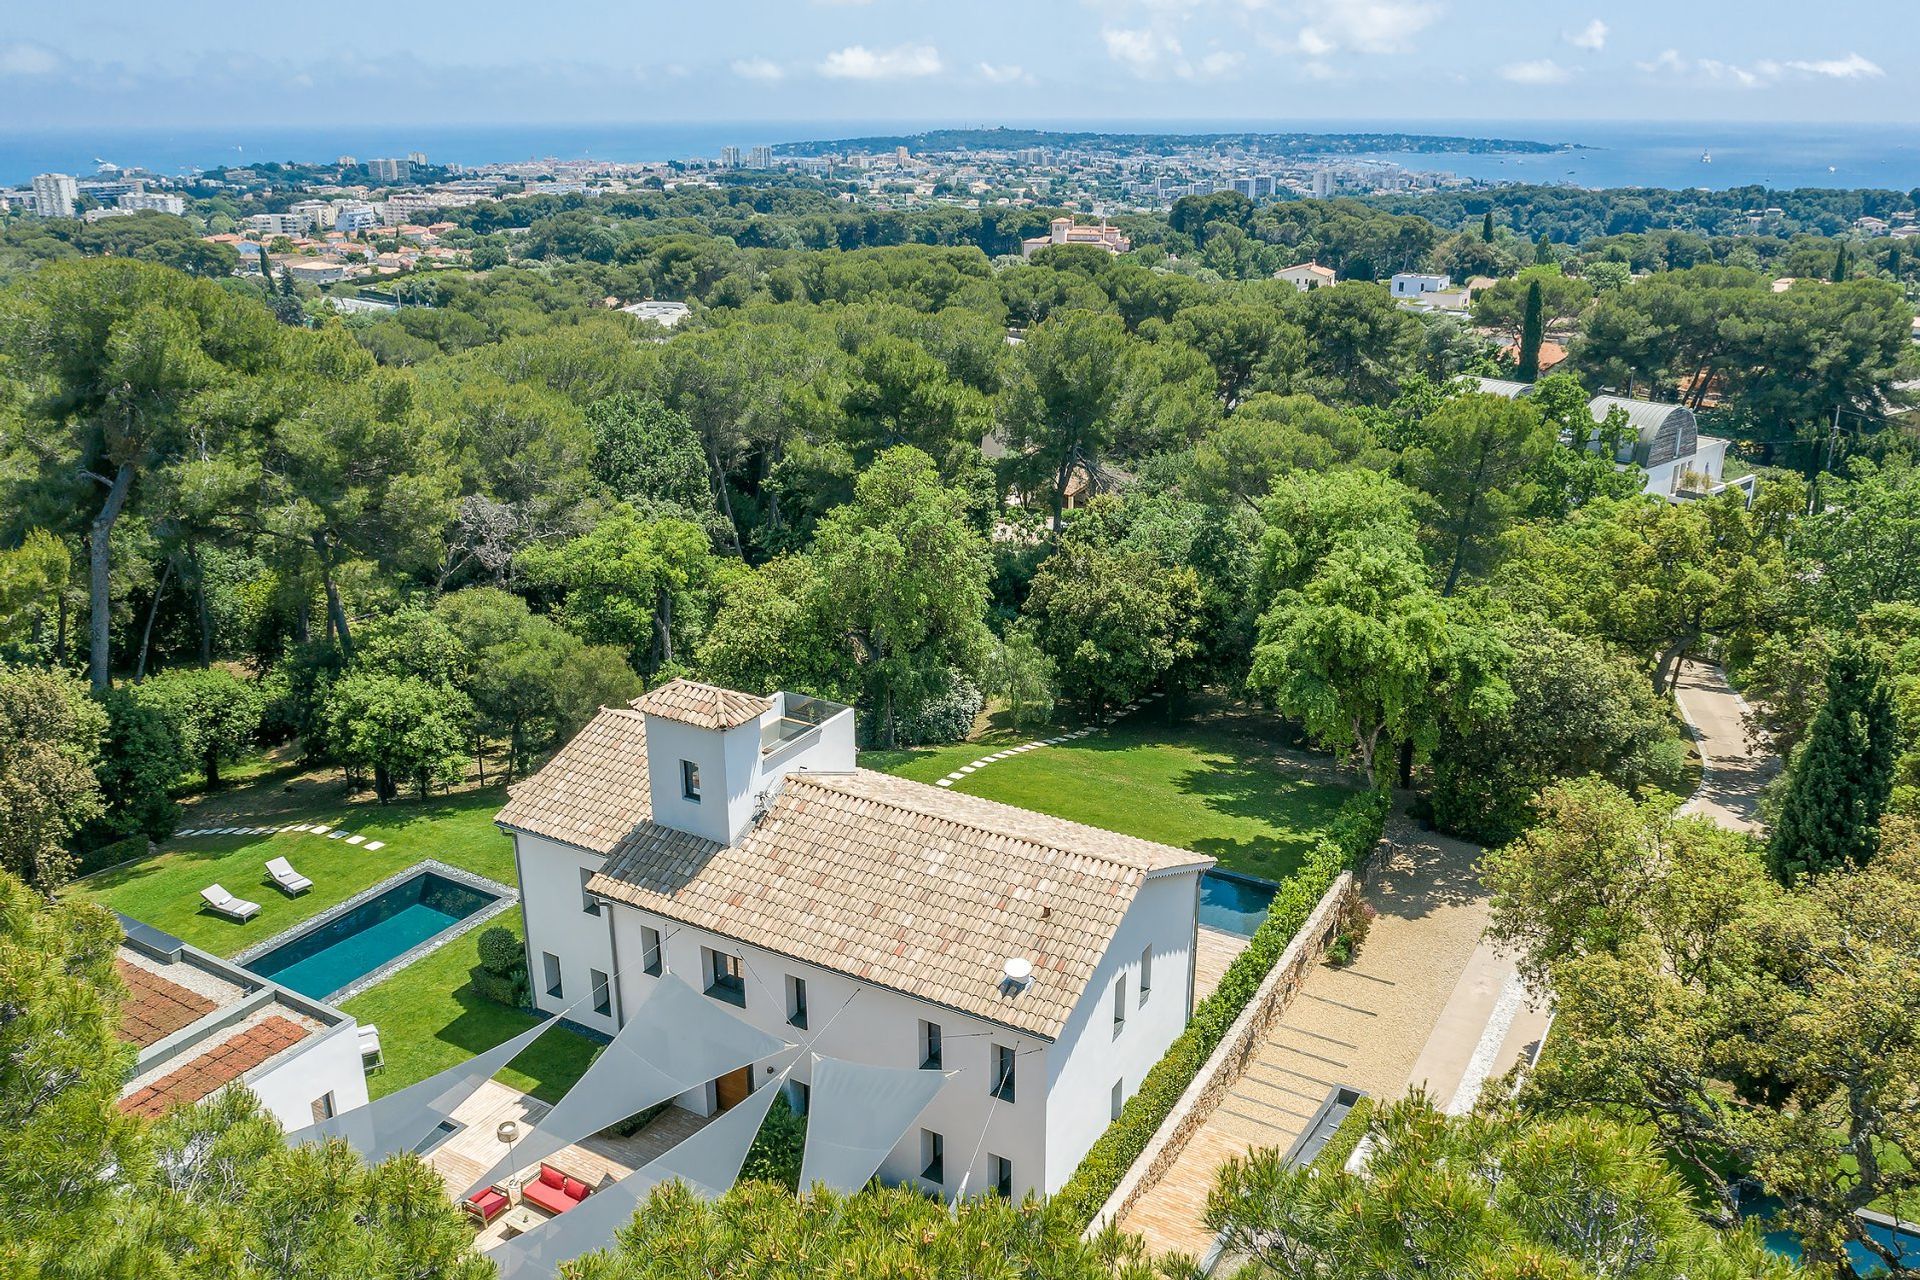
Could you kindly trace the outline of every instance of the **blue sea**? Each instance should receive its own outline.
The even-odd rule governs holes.
[[[1587,187],[1880,187],[1906,191],[1920,188],[1920,125],[1699,123],[1677,124],[1462,120],[1187,120],[1011,120],[1000,122],[1019,127],[1124,132],[1402,132],[1519,139],[1579,147],[1546,155],[1392,154],[1374,156],[1416,169],[1490,181],[1569,183]],[[20,183],[43,171],[91,174],[102,161],[172,173],[268,161],[329,161],[343,154],[365,158],[424,152],[433,162],[469,164],[548,158],[599,158],[626,163],[716,157],[722,147],[900,133],[945,126],[973,127],[981,121],[841,121],[648,122],[638,124],[278,127],[147,129],[104,128],[0,133],[0,183]]]

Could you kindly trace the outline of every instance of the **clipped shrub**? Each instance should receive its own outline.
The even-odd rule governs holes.
[[[1146,1076],[1121,1113],[1093,1145],[1051,1203],[1084,1227],[1101,1208],[1235,1022],[1339,874],[1357,867],[1378,842],[1392,801],[1385,791],[1369,791],[1348,799],[1303,864],[1275,894],[1266,918],[1210,996],[1197,1006],[1188,1025]]]
[[[524,950],[519,937],[508,928],[494,924],[483,931],[476,940],[480,966],[470,975],[474,991],[483,998],[515,1008],[525,1007],[529,1003],[530,991]]]

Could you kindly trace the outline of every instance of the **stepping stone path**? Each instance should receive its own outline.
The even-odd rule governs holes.
[[[949,788],[962,779],[994,763],[1034,750],[1062,744],[1089,736],[1102,731],[1099,727],[1087,726],[1069,733],[1044,740],[1038,740],[990,754],[961,767],[935,782],[936,786]],[[1102,723],[1110,725],[1139,709],[1144,703],[1162,697],[1161,693],[1153,692],[1104,717]]]
[[[186,829],[175,833],[176,837],[192,837],[234,835],[266,835],[299,833],[324,835],[329,839],[344,839],[349,844],[363,847],[369,851],[377,851],[385,847],[385,841],[369,840],[363,835],[351,834],[340,828],[327,825],[302,823],[297,825],[223,827]]]

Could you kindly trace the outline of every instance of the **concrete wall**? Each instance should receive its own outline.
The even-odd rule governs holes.
[[[355,1022],[349,1018],[337,1026],[309,1038],[289,1057],[268,1064],[243,1080],[267,1110],[289,1131],[313,1124],[312,1103],[331,1091],[336,1114],[367,1104],[368,1095]]]
[[[1060,1037],[1061,1051],[1054,1054],[1047,1118],[1047,1166],[1044,1188],[1050,1193],[1060,1188],[1111,1121],[1112,1089],[1119,1081],[1124,1099],[1133,1097],[1145,1075],[1184,1028],[1190,1016],[1199,872],[1184,872],[1151,878],[1142,887]],[[1125,983],[1126,1023],[1116,1036],[1113,1025],[1114,988],[1121,980]],[[1139,997],[1143,950],[1152,946],[1152,988],[1144,1004]]]
[[[1190,1138],[1211,1115],[1251,1061],[1257,1058],[1270,1028],[1284,1014],[1312,966],[1319,963],[1336,933],[1342,908],[1362,890],[1352,873],[1342,873],[1328,890],[1247,1005],[1090,1224],[1089,1237],[1111,1222],[1119,1220],[1171,1167]]]
[[[977,1194],[987,1186],[988,1156],[997,1155],[1012,1161],[1016,1196],[1041,1186],[1047,1165],[1049,1042],[1012,1030],[659,917],[630,906],[612,906],[625,1010],[636,1009],[656,980],[641,972],[642,927],[660,931],[665,969],[698,991],[705,991],[703,946],[742,957],[746,989],[744,1008],[725,1002],[722,1007],[754,1026],[825,1055],[878,1066],[919,1067],[921,1020],[932,1020],[942,1027],[946,1084],[880,1168],[883,1180],[931,1186],[921,1181],[920,1130],[924,1128],[944,1135],[946,1176],[939,1190],[949,1199],[957,1193],[965,1172],[968,1194]],[[994,1044],[1016,1049],[1015,1102],[999,1102],[988,1093]],[[806,980],[810,1015],[806,1031],[788,1026],[787,976]],[[703,1115],[714,1105],[710,1085],[675,1101]],[[763,1087],[788,1060],[785,1055],[753,1067],[754,1087]],[[797,1064],[789,1079],[810,1083],[810,1061]]]

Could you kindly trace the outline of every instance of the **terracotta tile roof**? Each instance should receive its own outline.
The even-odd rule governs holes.
[[[509,802],[496,817],[497,824],[540,835],[600,853],[608,853],[641,822],[651,817],[644,720],[639,713],[625,709],[605,708],[537,773],[511,788]]]
[[[774,706],[769,699],[683,679],[676,679],[649,692],[630,704],[636,711],[708,729],[730,729],[757,720]]]
[[[117,1104],[122,1112],[156,1117],[173,1107],[203,1099],[306,1037],[307,1029],[284,1017],[274,1014],[215,1045],[182,1066],[122,1098]]]
[[[791,775],[762,820],[733,847],[672,839],[648,822],[619,847],[590,885],[593,891],[685,923],[1037,1035],[1057,1038],[1146,876],[1157,870],[1211,866],[1204,856],[864,770],[844,774]],[[1016,955],[1032,962],[1035,978],[1026,991],[1011,995],[1001,988],[1002,964]]]
[[[193,1023],[218,1007],[214,1001],[124,960],[116,960],[116,968],[129,993],[121,1009],[120,1038],[144,1049]]]

